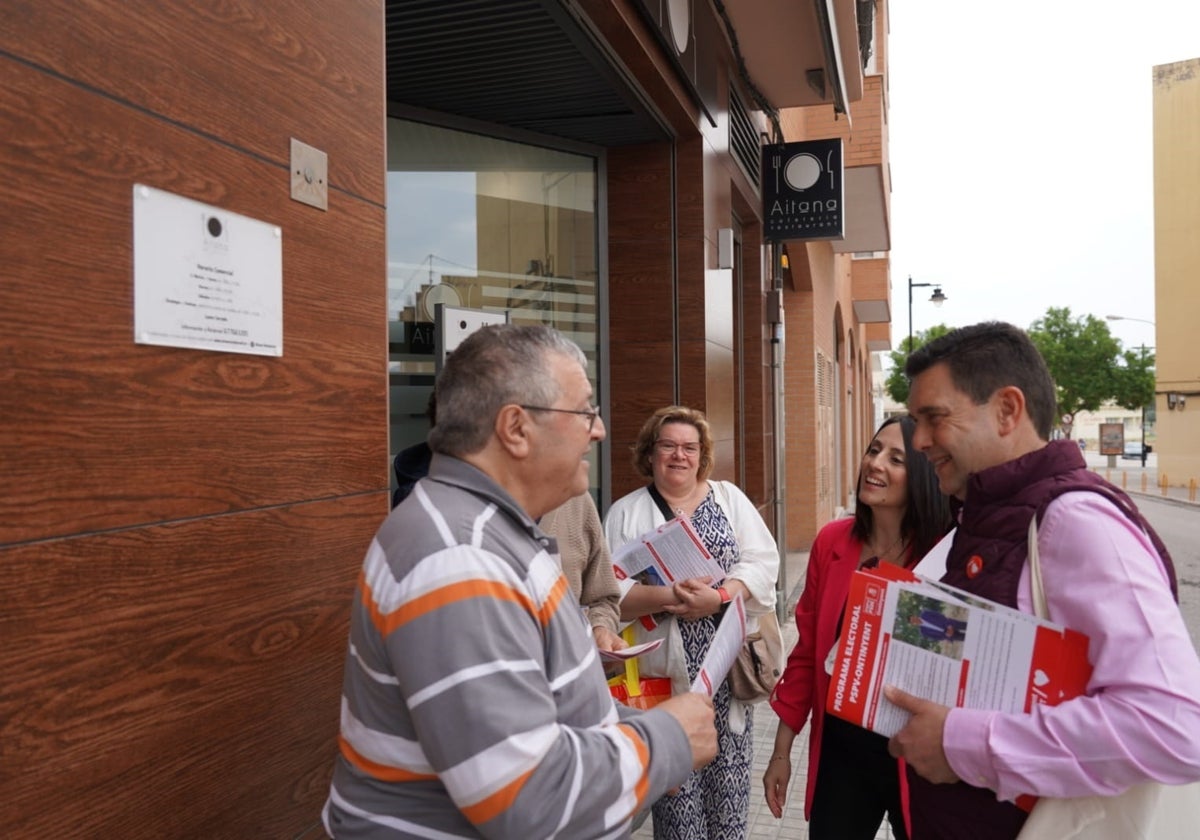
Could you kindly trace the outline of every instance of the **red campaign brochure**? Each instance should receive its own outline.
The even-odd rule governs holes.
[[[989,709],[1004,712],[1029,712],[1036,703],[1053,705],[1084,693],[1091,671],[1087,658],[1088,639],[1085,635],[885,564],[875,569],[856,572],[852,577],[840,635],[826,663],[831,677],[826,709],[834,715],[889,737],[902,728],[910,715],[883,699],[883,686],[892,684],[910,693],[952,707]]]

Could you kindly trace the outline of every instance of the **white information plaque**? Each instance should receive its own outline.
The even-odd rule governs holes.
[[[280,227],[143,185],[133,185],[134,334],[136,343],[271,356],[283,356],[282,298],[282,232]]]

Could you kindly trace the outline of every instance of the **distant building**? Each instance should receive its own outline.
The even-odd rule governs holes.
[[[1200,226],[1200,159],[1195,150],[1200,147],[1200,58],[1154,67],[1153,74],[1154,198],[1155,220],[1156,385],[1157,447],[1159,472],[1171,485],[1187,484],[1189,478],[1200,478],[1200,366],[1196,364],[1195,332],[1200,320],[1200,238],[1195,235]]]

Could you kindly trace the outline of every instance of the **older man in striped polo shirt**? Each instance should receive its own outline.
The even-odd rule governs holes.
[[[437,382],[438,422],[430,434],[431,471],[385,521],[367,550],[353,604],[342,701],[339,751],[323,822],[335,838],[627,837],[632,816],[713,757],[716,747],[710,700],[697,694],[675,697],[650,712],[638,713],[612,703],[590,630],[557,562],[557,545],[535,523],[540,516],[588,488],[588,451],[605,433],[586,374],[586,360],[577,346],[549,327],[504,325],[481,328],[452,353]]]

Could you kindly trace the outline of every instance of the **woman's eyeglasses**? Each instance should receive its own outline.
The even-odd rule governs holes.
[[[574,410],[528,405],[520,405],[521,408],[532,411],[542,411],[573,414],[588,417],[588,431],[590,435],[600,411],[598,407],[592,407],[586,410]]]
[[[670,441],[657,441],[654,445],[656,451],[663,455],[669,456],[674,454],[678,450],[682,450],[684,454],[690,457],[698,455],[702,449],[700,443],[678,443]]]

